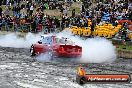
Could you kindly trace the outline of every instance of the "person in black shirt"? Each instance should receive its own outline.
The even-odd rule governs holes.
[[[4,0],[0,0],[0,7],[2,5],[2,1]]]
[[[0,29],[1,31],[2,23],[2,17],[0,15]]]
[[[35,18],[32,23],[32,32],[36,32],[36,28],[37,24],[36,25]]]
[[[0,6],[0,16],[2,16],[2,8]]]
[[[72,12],[72,17],[75,17],[75,9],[73,9]]]
[[[89,16],[89,10],[86,10],[86,16]]]

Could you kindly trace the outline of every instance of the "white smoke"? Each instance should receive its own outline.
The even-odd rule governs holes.
[[[50,52],[45,52],[47,53],[43,53],[36,57],[37,60],[43,62],[43,61],[46,62],[44,61],[48,62],[53,61],[50,59],[52,59],[50,54],[48,53]]]
[[[26,33],[14,32],[4,32],[6,33],[0,32],[0,46],[4,47],[8,47],[21,48],[30,48],[31,45],[35,43],[41,39],[41,35],[47,36],[54,35],[50,33],[51,34],[45,34],[41,33],[35,34],[28,32],[30,33]]]
[[[84,39],[84,40],[81,38],[77,36],[73,36],[73,34],[68,30],[64,30],[64,31],[56,35],[59,37],[65,37],[69,38],[73,41],[74,41],[76,45],[82,46],[82,59],[81,57],[80,62],[87,63],[98,63],[107,62],[111,62],[115,60],[116,58],[116,50],[115,46],[113,46],[112,42],[104,38],[98,38],[100,37],[92,38]]]
[[[8,33],[10,34],[5,34],[0,36],[0,46],[4,47],[8,47],[21,48],[29,48],[32,44],[37,42],[40,38],[40,35],[39,37],[36,33],[36,35],[31,33],[29,33],[22,35],[25,37],[18,37],[21,36],[17,33]]]
[[[82,45],[83,52],[82,55],[81,61],[84,62],[90,62],[99,63],[106,62],[110,62],[116,59],[116,52],[115,48],[110,41],[107,40],[103,38],[93,38],[91,39],[87,39]]]
[[[76,45],[78,45],[82,47],[82,57],[79,61],[79,62],[88,63],[95,63],[110,62],[116,59],[116,52],[115,48],[112,44],[111,41],[108,40],[104,38],[93,38],[83,39],[77,36],[73,36],[71,32],[69,30],[65,30],[60,33],[56,34],[57,37],[64,37],[69,38],[73,41],[74,41]],[[23,48],[29,48],[32,44],[37,42],[37,41],[41,39],[40,36],[41,35],[43,34],[37,34],[27,33],[24,38],[22,38],[18,37],[16,33],[8,33],[10,34],[0,35],[0,46],[5,47]],[[49,61],[47,60],[49,56],[46,55],[48,54],[44,54],[39,56],[36,58],[42,61],[42,60]],[[48,36],[53,34],[48,34],[50,35],[45,35]]]

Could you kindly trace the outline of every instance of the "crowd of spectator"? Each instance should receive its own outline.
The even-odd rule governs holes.
[[[4,26],[7,31],[11,30],[11,27],[13,27],[13,30],[16,31],[26,31],[31,31],[35,32],[39,30],[40,31],[42,30],[50,32],[48,31],[53,31],[57,28],[63,29],[72,25],[74,25],[82,27],[88,27],[88,23],[89,19],[92,23],[90,26],[92,31],[94,31],[94,27],[97,25],[101,25],[104,21],[112,23],[113,25],[117,25],[117,20],[127,19],[132,21],[132,1],[130,0],[96,0],[96,3],[92,4],[92,0],[84,0],[81,2],[79,2],[83,4],[82,5],[80,8],[80,14],[76,14],[76,10],[74,9],[72,9],[72,15],[70,16],[68,15],[68,11],[71,4],[66,4],[65,2],[53,1],[55,0],[48,2],[50,1],[42,0],[1,0],[0,3],[1,5],[5,5],[7,6],[3,9],[7,9],[4,11],[0,6],[0,29]],[[58,17],[46,15],[44,12],[46,9],[53,10],[57,9],[62,13],[61,18],[61,19],[56,18]]]
[[[2,7],[0,7],[0,30],[1,28],[1,27],[5,27],[5,28],[8,32],[13,26],[13,30],[18,31],[24,31],[26,29],[27,29],[26,31],[31,31],[36,32],[37,30],[48,29],[52,30],[56,28],[59,28],[60,26],[60,20],[55,17],[56,16],[52,17],[50,16],[45,14],[44,11],[45,9],[52,10],[56,9],[61,10],[59,11],[63,13],[63,8],[64,10],[63,5],[66,3],[53,1],[48,2],[50,1],[40,0],[7,0],[5,0],[0,1],[1,6],[3,5],[6,5],[4,9],[7,9],[4,11]]]
[[[79,19],[82,18],[82,19],[86,18],[90,19],[94,21],[94,24],[99,24],[103,21],[112,23],[113,25],[117,24],[115,22],[118,20],[131,20],[132,22],[132,7],[131,9],[132,5],[132,1],[124,0],[106,0],[103,2],[98,2],[96,3],[94,8],[90,10],[86,8],[82,5],[81,10],[81,16],[80,14],[81,18],[80,16]],[[83,22],[87,22],[85,19]]]

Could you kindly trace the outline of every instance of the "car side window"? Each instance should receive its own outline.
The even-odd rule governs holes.
[[[56,43],[60,44],[58,43],[60,43],[60,39],[58,38],[56,38]]]
[[[46,37],[40,41],[42,41],[42,45],[43,44],[51,45],[52,43],[53,42],[51,37]]]
[[[57,38],[56,39],[56,43],[60,44],[64,44],[65,43],[63,39]]]
[[[56,43],[61,44],[68,44],[73,45],[75,43],[73,42],[72,41],[68,39],[65,39],[61,38],[63,39],[57,38],[56,39]]]

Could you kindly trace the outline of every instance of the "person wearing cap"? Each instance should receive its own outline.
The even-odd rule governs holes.
[[[86,75],[86,71],[85,70],[82,66],[81,64],[77,69],[77,73],[79,76],[83,76]]]

